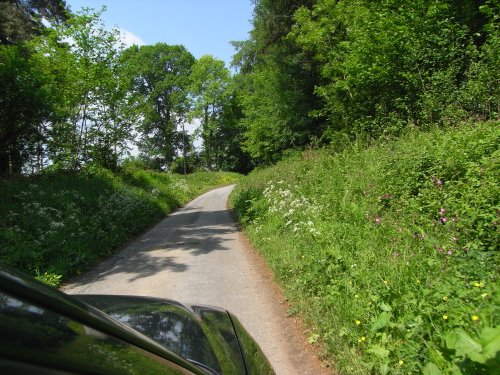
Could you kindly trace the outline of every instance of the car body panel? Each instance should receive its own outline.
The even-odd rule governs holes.
[[[230,318],[227,311],[215,307],[205,306],[186,306],[171,300],[147,297],[107,295],[77,295],[74,297],[91,305],[106,313],[113,318],[131,327],[176,353],[192,362],[205,366],[217,373],[232,373],[239,374],[247,372],[237,338]]]
[[[170,300],[147,297],[92,295],[69,296],[22,274],[0,265],[0,373],[19,373],[12,368],[33,368],[48,373],[143,374],[274,374],[273,369],[258,346],[233,315],[222,309],[210,306],[186,305]]]
[[[161,356],[153,354],[137,346],[89,326],[45,308],[15,297],[7,293],[0,292],[0,357],[12,361],[22,362],[36,366],[50,368],[71,373],[100,373],[104,370],[108,374],[140,374],[146,368],[149,373],[160,374],[192,374],[171,361]]]

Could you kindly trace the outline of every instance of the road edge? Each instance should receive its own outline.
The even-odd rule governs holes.
[[[229,198],[226,203],[226,207],[237,227],[239,238],[244,250],[250,261],[254,265],[257,272],[270,288],[269,292],[278,303],[275,303],[273,307],[282,319],[283,324],[288,337],[287,338],[293,340],[293,347],[302,353],[302,360],[305,358],[309,363],[300,363],[309,373],[319,375],[335,375],[337,373],[329,362],[324,359],[323,353],[325,352],[324,347],[320,344],[311,345],[307,339],[306,334],[311,331],[305,322],[302,316],[298,315],[290,316],[287,312],[290,307],[283,288],[276,280],[274,273],[260,253],[253,245],[248,237],[245,233],[244,229],[237,219],[235,212],[229,204]]]

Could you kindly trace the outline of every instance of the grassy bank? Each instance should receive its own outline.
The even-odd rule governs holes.
[[[380,142],[369,147],[351,147],[341,152],[326,150],[309,152],[282,162],[271,168],[255,172],[244,179],[231,196],[232,204],[251,239],[284,286],[291,303],[290,314],[301,313],[313,329],[308,341],[325,343],[327,357],[341,374],[406,374],[410,373],[443,374],[461,373],[478,374],[498,371],[500,342],[498,282],[500,205],[500,126],[499,122],[464,126],[457,129],[410,133],[397,140]]]
[[[117,173],[94,167],[78,173],[60,172],[48,172],[38,176],[0,181],[0,261],[9,264],[50,284],[55,285],[73,275],[83,272],[104,257],[110,255],[124,242],[157,222],[168,213],[202,193],[212,188],[234,182],[239,178],[238,174],[201,172],[185,176],[168,174],[129,168]]]

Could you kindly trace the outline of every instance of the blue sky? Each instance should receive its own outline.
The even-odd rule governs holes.
[[[207,53],[226,62],[228,68],[232,57],[235,52],[229,41],[246,40],[250,30],[253,7],[250,0],[65,0],[74,12],[84,7],[99,9],[104,5],[108,8],[102,18],[107,27],[117,26],[121,29],[129,43],[133,42],[137,44],[154,44],[158,42],[163,42],[169,44],[183,44],[197,59]]]

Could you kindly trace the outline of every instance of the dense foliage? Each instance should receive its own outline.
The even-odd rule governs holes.
[[[28,39],[44,31],[45,27],[43,20],[47,22],[56,24],[69,19],[69,13],[66,4],[64,0],[0,0],[0,44],[11,44]]]
[[[197,59],[184,47],[164,44],[124,47],[119,30],[109,30],[100,20],[101,12],[86,9],[71,15],[63,0],[0,0],[0,260],[24,269],[55,285],[61,277],[80,271],[198,191],[189,184],[212,175],[199,173],[183,178],[158,171],[190,173],[200,169],[248,172],[255,167],[288,159],[273,168],[252,173],[232,198],[235,208],[257,247],[262,251],[284,285],[292,302],[290,313],[304,313],[313,328],[310,342],[323,341],[329,357],[343,373],[485,373],[498,365],[498,273],[499,213],[500,13],[499,0],[254,0],[252,27],[248,40],[235,42],[234,75],[212,55]],[[205,186],[227,182],[235,176],[219,179],[201,183]],[[186,134],[187,124],[199,124],[196,134]],[[196,136],[202,139],[201,150],[194,147]],[[139,156],[128,155],[134,145],[139,149]]]
[[[324,343],[328,359],[340,373],[351,374],[371,373],[384,374],[422,373],[427,374],[480,374],[493,373],[500,368],[499,292],[500,192],[499,188],[500,125],[497,121],[444,131],[437,129],[427,133],[412,131],[395,141],[378,142],[367,148],[354,145],[339,153],[330,147],[322,151],[306,151],[271,168],[253,172],[241,182],[232,196],[232,203],[253,242],[264,256],[282,284],[290,301],[290,314],[301,313],[312,328],[308,341]]]
[[[334,142],[344,144],[362,135],[375,138],[388,135],[397,135],[410,126],[448,125],[467,118],[490,119],[498,118],[500,102],[499,80],[500,52],[499,24],[500,5],[497,0],[440,1],[432,0],[405,1],[401,0],[373,1],[366,0],[344,1],[332,0],[286,1],[255,0],[253,28],[247,41],[235,43],[238,50],[233,63],[239,68],[239,98],[243,113],[242,121],[246,130],[246,147],[253,157],[262,162],[276,161],[289,149]]]
[[[102,258],[109,255],[128,239],[146,229],[183,204],[209,189],[236,181],[239,175],[231,173],[200,172],[185,176],[142,170],[132,162],[115,173],[96,166],[87,167],[78,173],[74,172],[48,171],[38,176],[5,179],[0,184],[0,262],[11,265],[54,285],[89,268]]]
[[[156,168],[170,165],[176,155],[175,149],[186,145],[179,145],[179,136],[177,129],[186,119],[190,104],[188,99],[191,68],[195,59],[183,46],[171,46],[161,43],[151,46],[133,46],[125,51],[122,57],[122,61],[129,80],[131,91],[142,117],[139,130],[141,134],[139,145],[140,149],[149,159],[153,159],[157,164]]]
[[[173,170],[181,161],[185,172],[203,168],[213,170],[249,170],[248,156],[241,149],[241,135],[243,131],[237,121],[240,113],[236,104],[234,90],[229,89],[231,75],[223,62],[210,56],[202,56],[198,62],[184,46],[172,46],[162,43],[149,46],[131,46],[125,50],[119,29],[108,30],[100,18],[102,11],[86,9],[71,15],[62,1],[13,1],[0,1],[0,176],[27,174],[40,171],[53,165],[65,170],[77,171],[91,164],[114,169],[128,156],[132,147],[137,146],[140,158],[148,167],[158,170]],[[192,146],[195,136],[186,134],[185,128],[188,123],[201,122],[202,150],[197,150]]]
[[[11,0],[0,2],[0,71],[2,100],[0,104],[0,176],[40,170],[53,163],[77,171],[89,162],[115,169],[134,143],[139,147],[141,159],[152,169],[170,169],[182,163],[182,171],[197,168],[247,171],[256,165],[276,162],[290,150],[332,144],[342,147],[360,137],[376,138],[401,134],[408,127],[447,126],[469,118],[481,120],[497,119],[500,112],[500,35],[500,5],[497,0],[438,1],[434,0],[339,1],[335,0],[256,0],[249,40],[233,42],[237,51],[232,62],[238,73],[231,75],[223,62],[211,56],[203,56],[197,60],[182,46],[157,45],[123,48],[118,30],[108,30],[100,21],[100,13],[89,9],[70,15],[63,1],[29,1]],[[187,135],[184,127],[189,123],[199,125],[198,134]],[[202,149],[196,150],[193,139],[201,137]],[[19,21],[12,23],[15,12]]]

